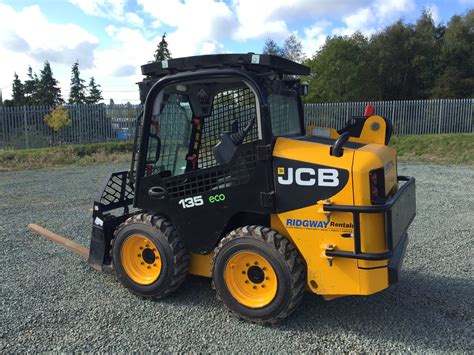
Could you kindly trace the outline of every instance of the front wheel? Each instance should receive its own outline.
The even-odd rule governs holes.
[[[133,216],[119,226],[116,231],[112,246],[112,254],[113,264],[117,278],[124,286],[137,295],[148,298],[163,298],[178,288],[185,279],[189,263],[189,255],[179,237],[176,230],[170,221],[162,217],[144,213]]]
[[[306,268],[296,248],[285,238],[274,230],[260,226],[247,226],[234,230],[222,239],[215,251],[212,270],[213,284],[216,290],[218,298],[224,305],[228,309],[238,317],[256,323],[275,323],[287,317],[297,308],[304,294],[306,279]]]

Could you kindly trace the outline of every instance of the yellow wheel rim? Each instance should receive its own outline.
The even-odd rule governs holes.
[[[253,252],[245,251],[235,253],[226,264],[224,272],[224,278],[227,287],[232,296],[241,304],[250,308],[259,308],[264,307],[271,303],[275,297],[277,292],[278,282],[276,274],[273,268],[267,259]]]
[[[148,238],[142,235],[130,235],[122,245],[120,254],[122,266],[130,279],[136,283],[142,285],[149,285],[156,281],[161,273],[162,265],[161,256],[155,244]]]

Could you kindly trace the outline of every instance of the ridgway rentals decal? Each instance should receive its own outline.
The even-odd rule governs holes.
[[[286,228],[301,229],[319,230],[341,232],[352,232],[354,227],[353,223],[316,220],[300,219],[286,218]]]

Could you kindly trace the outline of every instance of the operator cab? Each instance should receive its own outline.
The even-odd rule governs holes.
[[[144,115],[141,124],[140,153],[134,161],[135,181],[135,207],[166,214],[178,228],[187,247],[194,252],[208,253],[225,231],[242,222],[241,218],[250,218],[253,223],[269,224],[268,215],[272,206],[271,196],[272,186],[271,147],[276,136],[304,136],[303,113],[299,81],[286,76],[309,74],[309,68],[275,56],[248,54],[233,54],[190,57],[146,64],[142,68],[142,72],[148,79],[140,84],[140,95],[144,103]],[[199,238],[195,238],[197,221],[202,227]],[[222,207],[215,212],[216,202]],[[207,239],[207,243],[202,243],[202,238]],[[207,208],[212,215],[205,214]]]

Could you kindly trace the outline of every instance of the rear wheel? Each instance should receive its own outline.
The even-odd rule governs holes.
[[[185,279],[189,263],[189,255],[185,249],[175,229],[167,219],[149,214],[140,214],[130,218],[117,228],[112,247],[112,258],[116,276],[122,284],[134,293],[141,296],[151,298],[163,298],[178,288]]]
[[[296,309],[304,294],[306,278],[305,266],[296,248],[286,239],[274,230],[260,226],[246,226],[235,230],[228,234],[219,244],[215,251],[212,270],[213,282],[218,298],[229,310],[240,318],[257,323],[275,323],[287,317]]]

